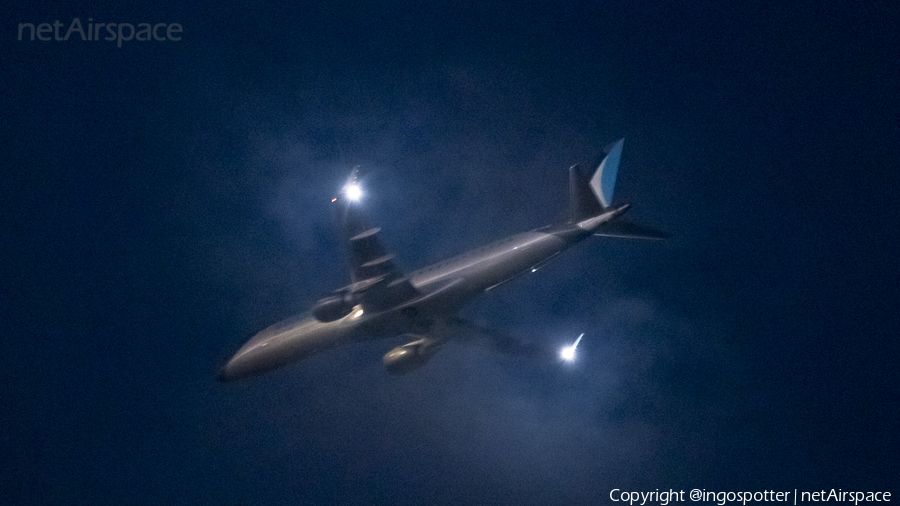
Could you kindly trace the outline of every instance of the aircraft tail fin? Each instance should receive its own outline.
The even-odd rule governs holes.
[[[606,154],[592,175],[585,174],[579,165],[571,166],[569,175],[570,197],[570,222],[592,227],[594,235],[621,238],[662,239],[670,237],[667,233],[636,224],[619,217],[629,206],[623,206],[616,210],[612,209],[613,195],[624,143],[624,138],[611,144],[604,150]],[[607,220],[596,220],[596,217],[615,211],[615,215]]]
[[[569,182],[570,190],[570,218],[574,223],[604,213],[611,205],[615,184],[623,147],[624,139],[620,139],[607,147],[605,156],[601,161],[592,176],[585,174],[578,164],[570,168]]]

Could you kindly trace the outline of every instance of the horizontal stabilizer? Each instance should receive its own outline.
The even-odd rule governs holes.
[[[647,227],[642,226],[623,219],[615,220],[604,224],[594,231],[595,236],[657,240],[665,239],[671,237],[671,234]]]

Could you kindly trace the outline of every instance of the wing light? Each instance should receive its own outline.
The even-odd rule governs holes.
[[[560,355],[561,359],[567,362],[573,362],[575,359],[575,355],[576,349],[578,345],[584,334],[583,332],[576,340],[572,345],[561,348]]]
[[[343,191],[345,196],[352,202],[356,202],[360,200],[363,196],[363,192],[358,184],[352,183],[345,186]]]

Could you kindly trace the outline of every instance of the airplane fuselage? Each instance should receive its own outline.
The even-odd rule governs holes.
[[[366,310],[363,303],[356,307],[346,316],[331,322],[321,322],[307,312],[268,327],[251,338],[218,372],[218,377],[224,381],[259,374],[336,346],[362,340],[392,337],[403,334],[414,334],[444,317],[451,316],[466,303],[481,294],[521,274],[529,272],[590,235],[591,231],[581,229],[575,223],[564,226],[541,229],[517,234],[410,273],[408,279],[414,288],[424,295],[415,304],[403,304],[384,310]]]
[[[357,341],[406,335],[408,343],[385,354],[383,361],[388,372],[401,374],[423,365],[442,343],[450,339],[467,339],[465,334],[478,330],[462,324],[455,316],[461,307],[479,295],[524,273],[531,271],[591,235],[661,239],[665,234],[619,219],[629,206],[610,207],[623,141],[613,143],[592,177],[583,174],[576,165],[570,169],[570,220],[562,224],[517,234],[405,275],[393,262],[393,258],[378,240],[379,229],[368,224],[357,201],[361,195],[356,167],[351,173],[342,195],[333,199],[339,213],[341,230],[348,253],[351,283],[317,302],[310,313],[302,314],[268,327],[251,338],[218,372],[219,380],[233,380],[265,372],[333,347]]]

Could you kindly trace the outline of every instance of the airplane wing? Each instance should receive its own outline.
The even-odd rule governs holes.
[[[365,216],[360,202],[361,192],[359,188],[359,167],[354,167],[341,194],[333,200],[337,205],[341,235],[347,249],[352,284],[344,289],[359,295],[364,308],[380,309],[395,306],[407,300],[421,296],[395,264],[394,255],[387,252],[378,236],[380,228],[371,226]]]

